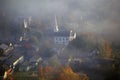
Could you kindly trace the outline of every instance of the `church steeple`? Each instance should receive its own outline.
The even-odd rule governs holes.
[[[59,30],[57,20],[56,14],[55,16],[55,21],[54,32],[58,32]]]

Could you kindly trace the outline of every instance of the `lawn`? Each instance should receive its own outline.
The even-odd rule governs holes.
[[[12,75],[15,80],[39,80],[39,78],[37,74],[35,73],[37,72],[14,72],[13,75]]]

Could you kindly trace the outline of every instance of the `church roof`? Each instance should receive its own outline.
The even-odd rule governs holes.
[[[57,31],[59,32],[54,32],[54,36],[58,36],[65,37],[69,37],[70,35],[70,31]]]

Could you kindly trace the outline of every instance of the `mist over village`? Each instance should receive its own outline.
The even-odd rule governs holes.
[[[120,35],[119,37],[120,31],[120,9],[119,0],[0,0],[0,80],[120,80]]]

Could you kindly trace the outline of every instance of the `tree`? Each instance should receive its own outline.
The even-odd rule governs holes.
[[[105,56],[108,58],[110,58],[112,53],[112,49],[109,42],[107,40],[105,43]]]
[[[43,80],[44,80],[44,69],[40,64],[39,68],[39,72],[38,70],[39,74],[38,72],[40,79]]]
[[[82,74],[78,74],[72,71],[74,70],[70,69],[72,68],[68,66],[59,68],[53,68],[49,66],[45,66],[47,67],[42,68],[44,67],[40,67],[39,71],[40,69],[40,74],[39,74],[41,79],[44,80],[89,80],[88,76],[85,74],[80,73]]]

